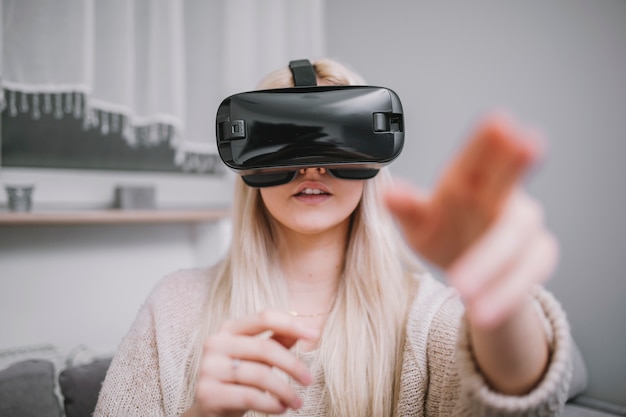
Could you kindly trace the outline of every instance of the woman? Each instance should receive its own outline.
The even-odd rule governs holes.
[[[414,416],[555,415],[564,403],[570,376],[568,326],[558,303],[538,285],[551,275],[558,255],[555,240],[542,223],[540,207],[519,188],[520,177],[540,155],[539,141],[503,115],[490,115],[477,128],[466,146],[447,168],[433,194],[427,197],[407,185],[393,184],[385,168],[371,180],[344,180],[332,177],[323,167],[305,167],[291,183],[259,189],[250,188],[237,178],[233,211],[233,239],[227,257],[211,270],[179,271],[165,278],[154,290],[116,354],[102,389],[95,416],[141,415],[229,416],[279,414],[284,413],[307,416]],[[335,61],[323,60],[314,63],[319,84],[359,84],[362,80]],[[258,87],[274,88],[294,85],[288,68],[270,74]],[[414,253],[445,270],[450,288],[436,281],[420,267]],[[405,236],[407,246],[394,227],[393,214]]]

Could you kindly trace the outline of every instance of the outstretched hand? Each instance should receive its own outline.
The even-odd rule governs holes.
[[[556,262],[556,244],[551,234],[544,228],[541,207],[520,189],[519,184],[524,174],[541,156],[542,146],[535,134],[518,127],[513,120],[501,114],[494,114],[482,121],[465,146],[444,172],[432,195],[426,195],[405,184],[399,184],[385,194],[385,201],[392,214],[396,217],[409,244],[422,258],[446,270],[451,285],[455,286],[466,303],[470,321],[479,326],[492,327],[505,320],[526,297],[532,284],[545,280],[551,273]]]

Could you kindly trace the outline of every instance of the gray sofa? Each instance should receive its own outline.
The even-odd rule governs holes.
[[[569,398],[562,415],[566,417],[599,417],[626,416],[626,407],[622,407],[596,400],[588,397],[584,395],[587,387],[587,368],[581,353],[576,344],[572,340],[572,347],[573,374],[569,389],[568,398]]]
[[[90,417],[96,405],[98,395],[101,385],[111,361],[111,357],[95,359],[83,364],[70,365],[63,369],[61,364],[52,357],[24,359],[14,363],[0,371],[0,417]]]
[[[74,364],[70,361],[59,361],[49,357],[21,359],[0,371],[0,417],[89,417],[94,410],[100,388],[112,358],[92,359],[85,363]],[[625,416],[626,412],[620,407],[615,407],[583,396],[587,381],[587,371],[582,357],[577,347],[574,345],[573,353],[574,373],[569,393],[569,400],[562,415],[566,417],[598,417]]]

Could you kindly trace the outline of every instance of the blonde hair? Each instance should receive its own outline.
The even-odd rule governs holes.
[[[323,371],[330,416],[340,417],[370,415],[389,416],[394,414],[398,396],[407,313],[417,286],[412,273],[421,272],[421,267],[398,233],[389,214],[381,202],[382,190],[390,184],[391,177],[384,167],[375,178],[365,181],[362,199],[352,215],[342,280],[339,285],[337,297],[319,343],[317,360]],[[233,233],[230,250],[223,261],[216,267],[207,305],[205,329],[201,334],[207,335],[215,332],[223,321],[270,308],[286,308],[288,304],[286,290],[280,269],[272,229],[273,220],[265,208],[258,189],[250,188],[237,177],[232,215]],[[318,78],[328,84],[364,84],[360,77],[334,61],[326,59],[314,62]],[[259,88],[275,88],[293,86],[293,79],[287,67],[270,74],[259,83]],[[188,374],[190,391],[187,397],[187,407],[192,403],[202,339],[199,342],[191,365],[196,367]]]

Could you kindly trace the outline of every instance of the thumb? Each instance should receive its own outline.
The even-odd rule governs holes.
[[[417,228],[422,227],[427,217],[428,198],[424,192],[415,188],[407,182],[401,181],[384,191],[383,196],[384,202],[391,213],[397,220],[405,233],[410,230],[415,231]]]

